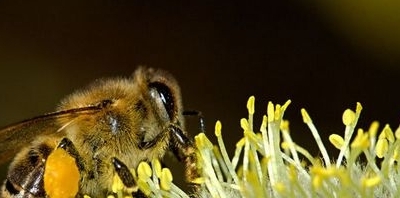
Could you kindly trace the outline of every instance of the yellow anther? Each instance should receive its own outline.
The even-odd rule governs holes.
[[[378,131],[379,126],[379,122],[377,121],[373,121],[370,126],[368,132],[370,136],[371,137],[375,137]]]
[[[303,107],[301,110],[301,112],[303,120],[303,122],[307,124],[307,123],[311,123],[312,121],[312,120],[307,112]]]
[[[167,190],[167,191],[171,189],[171,185],[173,178],[171,171],[167,168],[163,168],[161,174],[160,181],[160,185],[163,190]]]
[[[263,157],[261,160],[261,164],[263,165],[267,165],[269,162],[271,158],[272,157]]]
[[[350,176],[349,175],[348,171],[342,168],[338,168],[340,169],[337,169],[336,173],[336,177],[338,177],[343,185],[346,186],[352,185],[352,180]]]
[[[374,187],[381,183],[381,178],[378,176],[373,176],[375,177],[367,178],[368,179],[363,178],[361,182],[362,182],[362,186],[365,187],[369,188]]]
[[[398,139],[400,139],[400,126],[396,129],[395,133],[395,137]]]
[[[136,170],[133,168],[129,169],[130,171],[130,172],[134,178],[137,178]]]
[[[291,102],[291,100],[286,101],[285,103],[281,108],[281,112],[284,112],[290,104]]]
[[[353,124],[356,118],[356,116],[354,112],[355,111],[353,111],[350,109],[346,109],[343,114],[342,119],[343,123],[345,124],[343,125],[349,126]]]
[[[394,150],[392,159],[398,162],[400,161],[400,157],[398,149],[400,148],[398,147]]]
[[[281,107],[278,103],[275,108],[275,111],[274,116],[275,120],[279,120],[280,119],[282,114],[281,109]]]
[[[340,136],[336,134],[332,134],[329,136],[329,140],[337,149],[341,149],[344,144],[344,139]]]
[[[137,170],[139,179],[141,179],[145,181],[147,178],[151,177],[152,173],[152,170],[150,166],[147,162],[146,162],[143,161],[139,163]]]
[[[152,191],[150,187],[145,180],[139,179],[137,182],[139,189],[147,196],[149,196],[150,195]]]
[[[321,177],[322,178],[326,178],[331,177],[337,175],[339,169],[333,166],[325,168],[320,165],[315,165],[309,170],[315,175],[317,175]]]
[[[215,125],[215,134],[217,137],[221,136],[222,132],[222,125],[220,121],[218,120]]]
[[[197,148],[202,149],[209,149],[209,150],[213,148],[213,145],[210,141],[206,136],[204,133],[200,133],[196,136],[195,137],[195,143],[197,147]]]
[[[257,136],[254,132],[250,131],[244,131],[244,136],[248,138],[248,140],[254,144],[255,145],[257,145],[258,141],[258,137]]]
[[[285,185],[283,184],[285,183],[280,182],[276,182],[274,186],[274,189],[278,192],[282,194],[285,193],[286,189]]]
[[[268,119],[266,115],[263,115],[263,117],[262,122],[260,127],[260,131],[265,131],[267,127],[267,125]]]
[[[298,180],[298,173],[296,169],[292,164],[289,168],[289,174],[288,174],[290,181],[294,182]]]
[[[320,177],[322,176],[316,175],[312,178],[312,184],[315,189],[319,189],[322,185],[323,179]]]
[[[249,114],[253,115],[255,111],[255,98],[256,97],[252,96],[248,99],[247,103],[247,107]]]
[[[262,133],[258,132],[257,134],[256,132],[257,139],[261,141],[263,138]]]
[[[393,143],[394,141],[394,135],[392,130],[389,125],[390,124],[386,124],[382,132],[383,134],[384,132],[385,136],[389,141],[389,142]]]
[[[248,119],[242,118],[240,121],[241,128],[245,131],[249,131],[250,129],[249,124],[247,120]]]
[[[289,121],[287,120],[282,120],[280,127],[281,130],[283,131],[287,131],[288,133],[289,129]]]
[[[361,113],[362,107],[361,103],[357,102],[356,107],[356,113],[359,115]]]
[[[384,156],[388,150],[388,143],[387,139],[383,138],[379,139],[378,139],[375,150],[376,155],[380,158],[384,157]]]
[[[160,161],[156,158],[152,160],[152,166],[154,170],[157,177],[160,177],[161,176],[161,172],[162,168]]]
[[[370,144],[369,139],[368,133],[363,133],[365,132],[361,129],[360,128],[357,132],[357,134],[351,145],[352,148],[358,148],[362,150],[368,148]]]
[[[287,142],[282,142],[281,144],[281,148],[284,149],[289,149],[290,148],[290,144]]]
[[[116,173],[113,177],[112,190],[112,192],[117,193],[117,192],[122,190],[124,187],[124,185],[122,181]]]
[[[268,105],[267,110],[268,122],[273,122],[275,118],[274,117],[275,112],[274,110],[274,106],[272,102],[269,102]]]

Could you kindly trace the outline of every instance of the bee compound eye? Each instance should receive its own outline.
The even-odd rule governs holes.
[[[166,85],[164,83],[158,82],[152,82],[154,83],[150,83],[148,87],[153,88],[157,91],[158,95],[153,97],[159,97],[159,98],[162,102],[167,113],[170,119],[171,119],[174,117],[175,111],[175,103],[173,95],[170,88]]]

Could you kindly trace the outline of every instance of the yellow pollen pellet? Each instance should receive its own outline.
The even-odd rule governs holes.
[[[75,159],[71,156],[63,149],[57,148],[47,157],[44,175],[44,187],[48,196],[50,197],[63,198],[75,197],[78,191],[80,175],[78,168],[75,163]]]

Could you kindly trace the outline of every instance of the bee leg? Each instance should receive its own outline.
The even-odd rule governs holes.
[[[128,168],[123,162],[118,159],[114,157],[112,159],[112,163],[116,172],[121,180],[125,186],[129,188],[130,187],[134,187],[135,185],[136,184],[134,179],[133,176]]]
[[[138,190],[137,192],[133,192],[132,195],[132,197],[139,198],[147,198],[147,197],[142,191]]]
[[[7,178],[1,190],[0,197],[45,197],[46,193],[45,192],[43,179],[45,167],[45,162],[47,158],[52,151],[54,147],[53,147],[44,141],[43,142],[39,142],[27,149],[25,149],[17,155],[15,159],[11,164],[8,173]]]
[[[116,172],[124,185],[129,188],[132,187],[136,186],[136,183],[128,167],[121,161],[115,157],[112,158],[112,163]],[[132,196],[138,198],[145,198],[147,197],[142,191],[138,190],[133,192],[132,191]]]
[[[197,162],[195,150],[195,148],[192,141],[185,135],[180,127],[173,125],[170,126],[171,138],[173,143],[169,145],[175,155],[178,159],[180,161],[184,163],[185,163],[186,171],[186,180],[190,182],[194,180],[195,178],[199,177],[199,174],[197,170],[197,165],[196,167]]]
[[[85,169],[85,168],[82,157],[80,156],[78,151],[77,151],[75,146],[74,145],[72,141],[67,138],[63,138],[60,142],[57,147],[60,148],[61,148],[68,152],[75,160],[77,166],[80,172],[81,171]]]

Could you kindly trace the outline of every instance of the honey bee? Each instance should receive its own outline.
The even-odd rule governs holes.
[[[6,162],[14,156],[1,192],[1,197],[48,197],[44,182],[44,175],[46,168],[46,159],[57,149],[61,149],[74,159],[79,173],[78,191],[75,197],[82,197],[86,195],[93,197],[105,197],[111,192],[113,176],[118,175],[126,187],[134,187],[135,183],[128,167],[136,167],[142,161],[150,161],[155,158],[161,159],[167,151],[172,151],[185,166],[188,181],[195,176],[195,157],[193,145],[184,128],[184,113],[182,105],[180,89],[175,79],[167,72],[150,68],[141,67],[136,70],[131,78],[122,78],[98,80],[85,89],[76,92],[62,100],[56,112],[47,114],[23,121],[0,130],[0,163]]]

